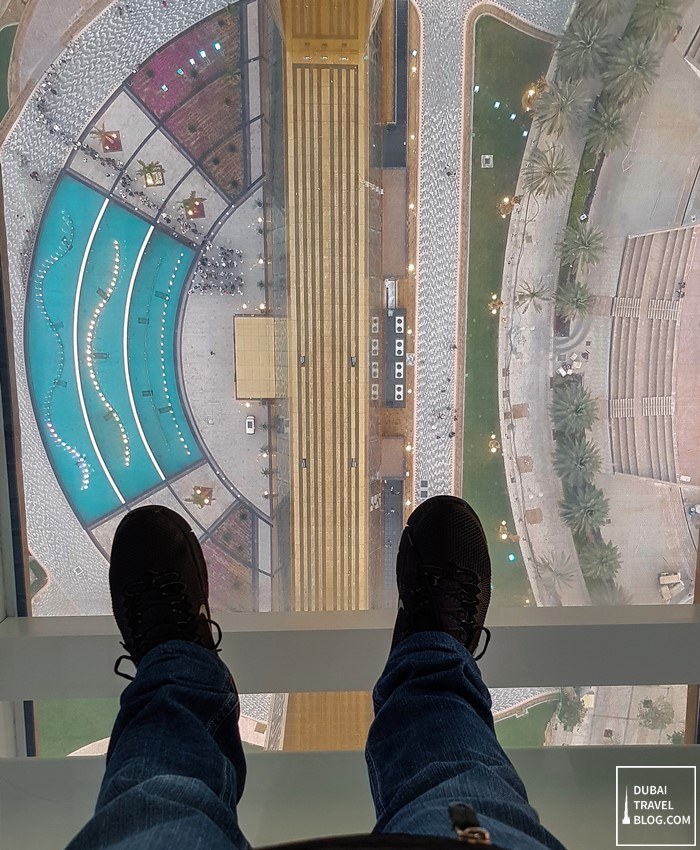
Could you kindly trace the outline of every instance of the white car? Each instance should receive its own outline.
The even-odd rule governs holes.
[[[248,435],[255,435],[255,416],[250,415],[245,418],[245,433]]]

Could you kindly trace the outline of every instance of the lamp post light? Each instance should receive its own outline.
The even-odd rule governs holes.
[[[492,293],[489,301],[487,305],[489,311],[492,315],[496,315],[500,309],[504,306],[504,303],[497,293]]]
[[[504,196],[497,205],[497,210],[503,219],[507,218],[512,213],[514,209],[522,200],[522,196],[515,195],[513,196]]]
[[[547,82],[545,78],[541,76],[536,82],[529,85],[523,94],[521,101],[522,106],[525,112],[531,112],[535,105],[537,99],[547,87]]]

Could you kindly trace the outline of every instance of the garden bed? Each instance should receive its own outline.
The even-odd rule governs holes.
[[[242,149],[243,143],[243,135],[240,131],[229,137],[203,161],[202,168],[214,182],[218,184],[227,195],[235,198],[244,188],[244,165]]]
[[[246,510],[246,518],[242,520],[240,510],[235,508],[213,532],[211,539],[220,547],[227,550],[242,563],[246,565],[252,565],[252,522],[250,513]]]
[[[198,159],[205,153],[221,143],[231,132],[233,128],[240,127],[242,121],[241,98],[241,82],[227,74],[214,81],[184,104],[166,123],[167,128],[193,158]]]
[[[224,550],[215,544],[212,540],[207,540],[202,547],[208,569],[210,598],[214,601],[216,612],[249,611],[254,611],[254,602],[252,588],[252,570],[240,563]]]
[[[219,12],[172,41],[151,57],[131,79],[129,85],[134,93],[155,116],[161,118],[175,111],[196,91],[202,88],[224,71],[238,66],[240,59],[240,46],[238,13]],[[206,50],[206,58],[201,57],[200,50]],[[215,43],[222,45],[220,51],[214,48]],[[195,66],[190,65],[190,58],[195,59]],[[167,85],[167,91],[162,91],[162,85]],[[177,74],[179,68],[184,74]]]

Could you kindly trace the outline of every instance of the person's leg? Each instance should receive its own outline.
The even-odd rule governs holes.
[[[368,735],[365,755],[377,818],[375,832],[435,835],[456,837],[448,814],[448,804],[454,800],[470,805],[477,813],[479,824],[489,831],[492,844],[511,850],[564,850],[560,842],[540,824],[536,811],[529,804],[524,785],[495,736],[490,697],[474,658],[458,640],[443,631],[425,631],[408,636],[393,649],[373,693],[375,718]]]
[[[239,699],[231,674],[215,652],[187,640],[169,640],[150,650],[139,663],[134,681],[124,690],[108,749],[106,770],[93,817],[68,846],[67,850],[171,850],[177,846],[191,850],[248,850],[250,846],[237,825],[236,806],[242,795],[247,771],[238,727]]]

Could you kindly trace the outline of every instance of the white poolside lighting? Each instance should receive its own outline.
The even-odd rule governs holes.
[[[261,310],[265,309],[265,305],[266,306],[264,302],[261,302],[259,306]]]
[[[264,261],[263,257],[260,257],[258,260],[258,264],[260,265],[264,265]]]
[[[405,449],[408,453],[409,452],[412,450],[412,446],[410,443],[406,445]]]
[[[412,505],[411,504],[411,500],[410,499],[406,499],[405,501],[405,505],[408,506]]]
[[[409,210],[413,210],[415,209],[415,205],[412,201],[408,206]]]
[[[411,273],[415,271],[415,266],[413,263],[409,263],[408,265],[408,269],[409,273]]]

